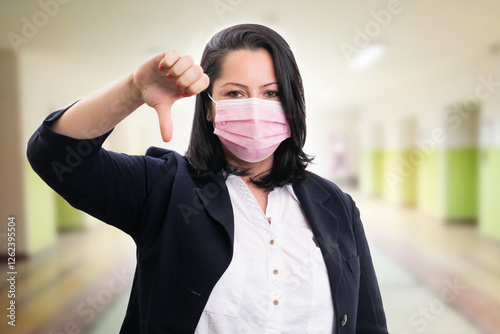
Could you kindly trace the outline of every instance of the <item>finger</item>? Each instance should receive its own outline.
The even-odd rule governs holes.
[[[203,69],[198,65],[192,65],[191,67],[187,69],[184,73],[176,79],[177,84],[182,88],[185,88],[190,86],[195,82],[200,79],[203,74]]]
[[[171,68],[180,58],[180,53],[176,50],[170,50],[166,52],[164,56],[161,60],[159,64],[159,68],[162,67],[162,70]]]
[[[167,71],[175,78],[179,77],[181,75],[189,68],[194,65],[194,60],[192,56],[188,55],[187,55],[180,57],[173,65],[167,68]]]
[[[160,104],[154,107],[158,115],[160,130],[163,142],[168,142],[172,139],[173,133],[173,123],[171,117],[171,106],[167,104]]]
[[[210,80],[207,74],[203,73],[201,77],[188,87],[184,90],[188,95],[189,96],[195,95],[200,93],[203,91],[209,86]]]

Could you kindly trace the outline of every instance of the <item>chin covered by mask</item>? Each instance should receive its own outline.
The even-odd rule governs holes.
[[[291,133],[282,105],[280,101],[273,101],[257,98],[233,99],[215,101],[210,97],[216,103],[216,114],[214,124],[214,132],[231,153],[242,160],[249,162],[258,162],[263,160],[272,155],[282,141],[290,137]]]

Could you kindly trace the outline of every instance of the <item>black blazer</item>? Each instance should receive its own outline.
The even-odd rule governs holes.
[[[100,146],[108,134],[92,140],[78,140],[57,134],[50,130],[50,126],[65,110],[50,115],[32,136],[28,144],[28,158],[33,168],[45,182],[75,207],[128,233],[137,244],[137,266],[128,308],[120,333],[193,333],[213,288],[228,266],[233,256],[234,226],[232,207],[223,176],[219,174],[204,180],[194,180],[189,174],[185,160],[176,152],[151,147],[144,156],[125,155],[105,150]],[[387,333],[386,322],[379,290],[367,242],[357,208],[351,198],[332,183],[310,172],[306,182],[292,185],[320,247],[327,267],[336,317],[334,322],[337,334],[358,333]]]

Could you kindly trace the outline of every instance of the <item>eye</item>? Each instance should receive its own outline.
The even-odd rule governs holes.
[[[266,97],[271,98],[279,97],[279,93],[276,91],[267,91],[265,94]]]
[[[241,92],[237,91],[231,91],[226,94],[226,95],[233,98],[237,98],[243,96]]]

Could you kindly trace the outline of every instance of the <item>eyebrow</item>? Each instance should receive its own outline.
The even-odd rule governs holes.
[[[248,86],[247,86],[243,84],[233,82],[229,82],[222,85],[221,88],[226,86],[229,85],[233,85],[238,86],[243,88],[248,89]],[[263,88],[272,85],[278,85],[278,83],[276,82],[270,82],[272,83],[268,83],[261,86],[258,88]]]

